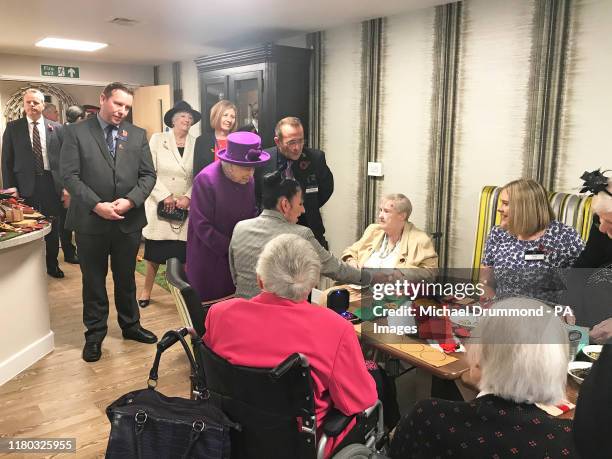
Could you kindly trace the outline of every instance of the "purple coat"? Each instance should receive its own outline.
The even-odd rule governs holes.
[[[190,284],[198,293],[202,301],[217,299],[233,294],[235,290],[229,267],[228,250],[234,227],[240,221],[252,218],[257,215],[253,179],[244,185],[233,182],[222,171],[221,161],[215,161],[200,172],[194,179],[189,214],[186,261],[186,274]]]

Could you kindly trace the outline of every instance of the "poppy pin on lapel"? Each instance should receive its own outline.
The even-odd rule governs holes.
[[[128,140],[128,132],[125,130],[123,130],[117,134],[117,140],[119,140],[125,142]]]

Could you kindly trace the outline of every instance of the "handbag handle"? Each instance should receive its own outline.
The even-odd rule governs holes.
[[[159,365],[162,353],[178,341],[180,341],[187,356],[191,367],[192,378],[197,378],[197,365],[189,348],[184,338],[189,332],[187,328],[183,328],[178,330],[171,330],[166,332],[157,344],[157,350],[153,365],[149,373],[149,378],[147,384],[149,389],[153,389],[154,390],[157,384]]]
[[[177,233],[180,233],[180,231],[184,225],[185,221],[183,219],[179,225],[174,225],[170,220],[170,225],[172,230]]]
[[[134,418],[135,424],[134,422],[135,443],[137,459],[143,459],[142,452],[142,436],[146,422],[148,417],[145,411],[138,411]],[[206,424],[201,420],[197,420],[193,422],[188,445],[186,450],[180,459],[188,459],[194,446],[196,444],[202,433],[206,428]]]

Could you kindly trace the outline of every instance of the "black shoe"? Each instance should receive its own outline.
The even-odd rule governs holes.
[[[94,362],[99,360],[102,354],[101,347],[101,342],[86,342],[82,353],[82,357],[84,361],[89,362]]]
[[[74,264],[79,264],[79,259],[77,255],[76,254],[70,257],[64,257],[64,261],[67,263]]]
[[[57,267],[53,269],[47,269],[47,274],[52,277],[59,279],[64,278],[65,276],[63,271],[58,267]]]
[[[150,299],[141,299],[137,301],[139,302],[138,303],[139,307],[144,308],[146,308],[150,303]]]
[[[157,339],[156,335],[142,327],[141,325],[137,325],[127,329],[122,330],[123,339],[127,339],[149,344],[157,343]]]

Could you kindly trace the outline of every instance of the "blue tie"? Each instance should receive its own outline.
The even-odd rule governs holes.
[[[113,131],[115,127],[116,126],[110,125],[109,124],[106,128],[106,141],[109,152],[112,158],[115,159],[115,151],[113,135]]]

